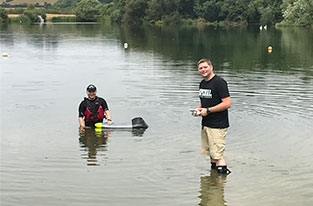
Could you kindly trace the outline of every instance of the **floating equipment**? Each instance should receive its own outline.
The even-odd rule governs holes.
[[[136,117],[131,120],[131,122],[123,123],[115,123],[115,122],[110,125],[105,123],[96,123],[95,126],[96,128],[111,129],[147,129],[148,127],[147,123],[140,117]]]

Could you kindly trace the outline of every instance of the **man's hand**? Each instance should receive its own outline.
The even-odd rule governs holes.
[[[79,129],[79,133],[81,134],[85,132],[85,126],[80,126]]]
[[[200,111],[197,115],[198,116],[207,116],[208,115],[208,111],[207,108],[198,108],[199,112]]]
[[[113,122],[111,119],[107,119],[106,122],[106,124],[110,125],[114,123]]]

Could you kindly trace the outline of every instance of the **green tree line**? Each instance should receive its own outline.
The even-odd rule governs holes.
[[[224,24],[229,25],[246,25],[251,24],[272,25],[276,24],[280,25],[313,26],[313,0],[59,0],[51,7],[55,10],[69,9],[77,15],[76,21],[97,21],[104,19],[110,18],[112,22],[120,24],[133,25],[139,25],[145,23],[157,25],[167,25],[192,24],[216,24],[220,25]]]
[[[76,8],[76,13],[87,13],[78,8],[83,1],[86,7],[93,7],[98,10],[94,15],[93,19],[103,16],[109,16],[113,22],[120,24],[138,25],[147,22],[151,24],[158,24],[173,25],[185,22],[225,23],[233,25],[241,25],[254,24],[269,25],[279,23],[282,25],[289,25],[310,26],[313,22],[313,0],[98,0],[58,0],[53,6],[56,8],[63,8],[67,7]]]

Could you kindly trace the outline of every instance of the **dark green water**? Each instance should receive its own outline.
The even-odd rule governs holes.
[[[0,27],[1,132],[0,205],[178,205],[229,205],[233,206],[256,205],[312,205],[313,169],[312,159],[313,153],[312,121],[313,117],[313,30],[301,28],[270,29],[259,31],[257,27],[245,29],[183,28],[158,29],[149,27],[128,29],[101,25],[50,24],[27,26],[12,25]],[[229,112],[231,125],[227,137],[225,156],[232,173],[226,177],[220,177],[210,171],[208,160],[200,156],[200,119],[191,116],[189,110],[199,104],[197,87],[202,77],[197,73],[196,61],[204,56],[212,59],[215,72],[228,82],[232,99],[232,107]],[[150,126],[143,134],[130,131],[87,131],[80,137],[78,129],[78,105],[85,95],[85,87],[92,82],[98,87],[98,95],[107,99],[114,122],[125,122],[136,116],[142,116]],[[272,53],[267,52],[268,45],[273,47]],[[130,46],[126,49],[122,48],[125,41]],[[7,53],[9,58],[3,58],[2,53]]]

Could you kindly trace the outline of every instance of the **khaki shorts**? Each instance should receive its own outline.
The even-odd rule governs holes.
[[[205,126],[204,126],[201,132],[201,154],[204,156],[209,156],[213,159],[219,160],[220,159],[224,158],[225,144],[225,137],[227,132],[227,128],[221,128],[223,129],[217,128],[209,128]]]

